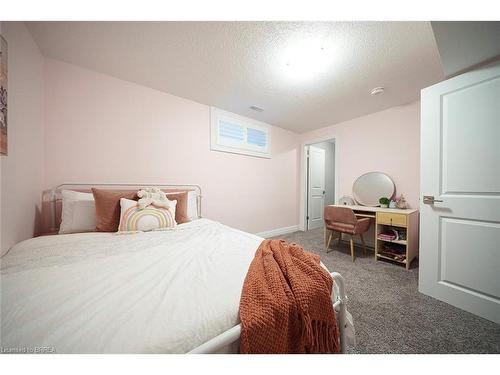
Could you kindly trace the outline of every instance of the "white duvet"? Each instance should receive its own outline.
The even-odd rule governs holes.
[[[241,290],[249,265],[262,238],[223,225],[206,219],[202,219],[178,226],[177,230],[120,235],[107,233],[70,234],[40,237],[21,242],[1,258],[1,329],[0,336],[2,348],[28,348],[45,347],[58,353],[185,353],[239,323],[238,310]]]
[[[204,219],[181,225],[174,231],[154,232],[120,235],[105,233],[87,233],[39,237],[25,241],[15,246],[1,260],[1,344],[2,348],[53,347],[57,353],[165,353],[186,352],[237,324],[240,293],[249,265],[262,238]]]

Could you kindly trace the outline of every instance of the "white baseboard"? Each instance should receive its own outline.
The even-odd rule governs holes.
[[[260,237],[267,238],[282,235],[298,231],[299,229],[299,225],[293,225],[295,226],[284,227],[258,233],[255,234]]]

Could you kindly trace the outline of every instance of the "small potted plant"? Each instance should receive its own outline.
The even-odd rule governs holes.
[[[389,199],[385,197],[382,197],[379,199],[380,207],[387,208],[388,208],[390,201]]]

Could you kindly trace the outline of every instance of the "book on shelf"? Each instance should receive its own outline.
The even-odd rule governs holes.
[[[396,240],[403,240],[403,241],[407,239],[407,236],[406,229],[389,227],[385,227],[385,229],[380,233],[377,236],[378,239],[391,241]]]
[[[385,240],[390,241],[397,240],[397,236],[393,234],[381,233],[376,237],[381,240]]]
[[[386,227],[382,232],[377,235],[377,239],[388,241],[401,240],[406,238],[406,235],[404,235],[404,238],[400,238],[400,233],[397,229],[389,227]]]

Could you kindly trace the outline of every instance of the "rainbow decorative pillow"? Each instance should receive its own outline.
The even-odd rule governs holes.
[[[175,210],[177,202],[176,200],[170,201],[170,208],[157,207],[150,205],[143,209],[139,208],[137,201],[124,198],[120,198],[120,202],[121,210],[120,221],[118,229],[119,232],[134,232],[141,231],[162,230],[175,228],[177,224],[175,220]]]

